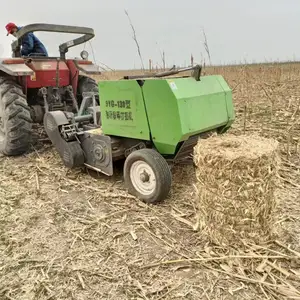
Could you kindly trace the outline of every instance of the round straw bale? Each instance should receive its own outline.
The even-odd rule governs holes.
[[[225,244],[234,242],[238,243],[245,239],[251,239],[255,241],[270,237],[274,220],[274,212],[276,205],[274,194],[278,177],[279,158],[277,141],[256,136],[237,136],[227,134],[204,139],[199,141],[194,150],[194,161],[197,168],[196,172],[197,180],[197,206],[199,210],[199,223],[203,233],[214,243]]]

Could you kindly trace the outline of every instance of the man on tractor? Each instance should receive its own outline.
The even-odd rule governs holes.
[[[47,50],[46,49],[42,42],[31,32],[27,34],[22,38],[21,47],[21,55],[24,56],[36,55],[40,56],[48,56]],[[16,37],[16,33],[23,27],[18,26],[13,23],[8,23],[5,27],[7,31],[7,36],[10,34]]]

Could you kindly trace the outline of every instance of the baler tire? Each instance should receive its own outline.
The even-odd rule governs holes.
[[[78,100],[79,98],[81,103],[82,99],[82,94],[86,92],[94,92],[98,94],[96,97],[95,95],[96,101],[98,104],[99,105],[99,91],[97,83],[95,80],[89,77],[83,75],[79,75],[78,80],[78,86],[77,88]]]
[[[172,182],[172,176],[170,168],[167,162],[158,152],[153,149],[141,149],[133,152],[126,158],[124,166],[124,181],[129,193],[139,199],[148,204],[154,204],[162,201],[166,199],[170,191]],[[132,178],[133,168],[135,163],[138,163],[146,165],[151,169],[149,170],[155,178],[155,188],[151,191],[144,193],[138,190],[137,185],[136,179]],[[143,180],[140,179],[140,185]],[[148,178],[151,179],[151,174]]]
[[[12,78],[6,77],[0,77],[0,152],[7,156],[15,156],[20,155],[28,151],[30,145],[32,125],[32,121],[30,113],[30,109],[27,103],[26,97],[23,92],[21,87]]]

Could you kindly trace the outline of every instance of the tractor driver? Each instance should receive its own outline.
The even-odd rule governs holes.
[[[45,56],[47,57],[48,55],[47,51],[45,47],[41,41],[31,32],[29,32],[29,33],[22,37],[21,44],[21,56],[28,56],[31,54],[35,54]],[[16,37],[16,33],[23,27],[18,26],[13,23],[8,23],[5,27],[7,31],[7,36],[10,34]]]

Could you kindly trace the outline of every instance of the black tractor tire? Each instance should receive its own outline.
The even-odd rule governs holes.
[[[77,98],[79,99],[79,103],[81,103],[82,99],[82,94],[86,92],[93,92],[97,93],[97,96],[95,96],[96,101],[98,104],[99,106],[99,91],[97,83],[95,80],[89,77],[83,75],[79,75],[78,79],[77,94]]]
[[[30,108],[28,107],[26,97],[23,92],[22,89],[12,78],[0,76],[0,153],[1,153],[7,156],[15,156],[20,155],[28,151],[30,145],[32,125],[32,121],[30,113]]]
[[[170,191],[172,182],[172,176],[170,168],[167,162],[158,152],[153,149],[141,149],[133,152],[126,158],[123,172],[125,184],[130,194],[148,204],[154,204],[162,201],[166,199]]]

